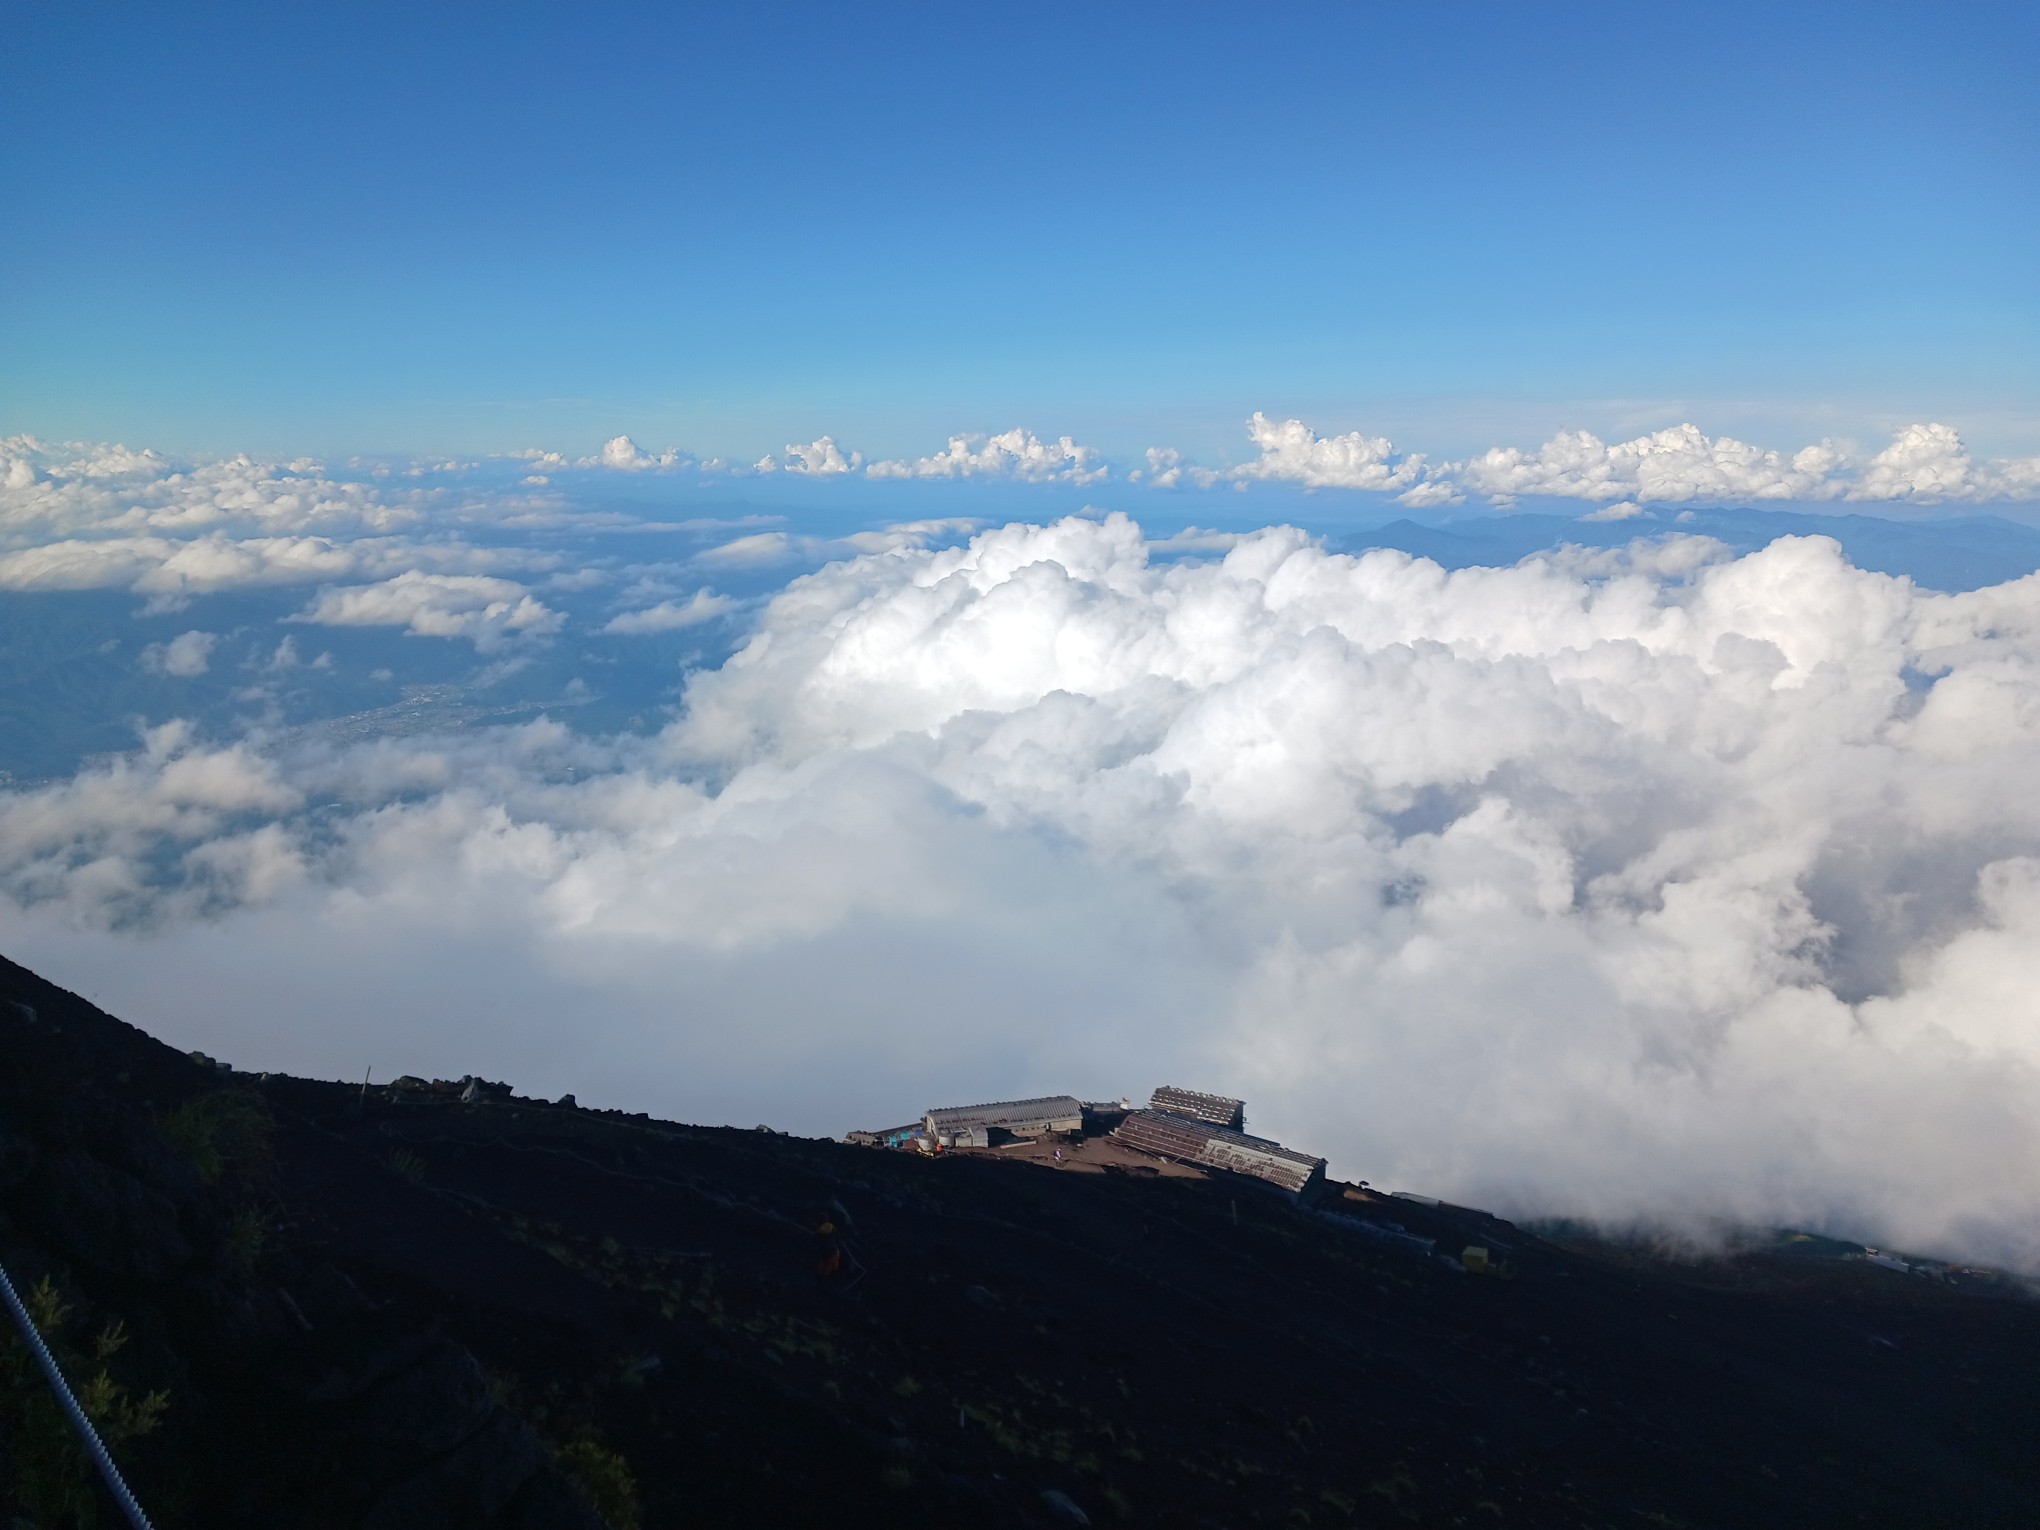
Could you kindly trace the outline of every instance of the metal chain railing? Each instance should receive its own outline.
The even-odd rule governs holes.
[[[61,1407],[111,1493],[134,1530],[151,1530],[150,1522],[121,1475],[88,1416],[84,1412],[43,1339],[3,1265],[0,1265],[0,1292],[28,1348],[37,1361]]]

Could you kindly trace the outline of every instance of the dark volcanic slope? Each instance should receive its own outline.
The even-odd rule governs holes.
[[[528,1102],[400,1103],[354,1086],[218,1075],[11,966],[0,966],[0,996],[34,1006],[34,1023],[0,1002],[0,1253],[20,1283],[48,1274],[75,1305],[74,1341],[114,1316],[136,1337],[108,1366],[135,1391],[168,1388],[162,1427],[122,1449],[160,1525],[592,1525],[580,1484],[620,1522],[619,1467],[629,1471],[643,1525],[970,1522],[988,1526],[1070,1523],[1058,1492],[1098,1524],[2032,1524],[2040,1521],[2040,1307],[1864,1265],[1762,1256],[1683,1266],[1558,1247],[1471,1213],[1334,1199],[1343,1212],[1394,1218],[1450,1247],[1510,1243],[1516,1279],[1472,1278],[1261,1194],[1215,1181],[1061,1172],[986,1155],[934,1161],[764,1133],[699,1128]],[[814,1222],[831,1198],[850,1212],[858,1276],[817,1284]],[[193,1135],[192,1119],[243,1120],[252,1095],[275,1121],[272,1134]],[[0,1485],[19,1462],[22,1402],[0,1393]]]

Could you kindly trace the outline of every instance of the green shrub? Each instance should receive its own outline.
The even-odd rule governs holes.
[[[276,1125],[265,1099],[251,1088],[230,1088],[195,1098],[159,1116],[158,1125],[164,1136],[181,1152],[207,1184],[228,1183],[240,1188],[255,1188],[267,1182],[273,1172],[274,1158],[270,1140]]]
[[[258,1268],[267,1245],[268,1231],[268,1217],[263,1207],[246,1204],[236,1211],[227,1229],[227,1246],[237,1266],[246,1272]]]
[[[613,1530],[639,1530],[636,1482],[623,1456],[589,1439],[578,1439],[555,1452],[556,1463]]]
[[[9,1325],[0,1339],[0,1419],[5,1421],[8,1448],[2,1456],[10,1478],[0,1488],[15,1523],[52,1529],[67,1524],[89,1527],[98,1524],[99,1506],[95,1469],[60,1408],[28,1347]],[[156,1390],[138,1398],[112,1376],[108,1366],[127,1340],[121,1323],[106,1324],[81,1352],[64,1334],[72,1310],[46,1276],[23,1297],[33,1322],[66,1375],[81,1407],[115,1457],[124,1442],[153,1432],[168,1406],[168,1393]]]

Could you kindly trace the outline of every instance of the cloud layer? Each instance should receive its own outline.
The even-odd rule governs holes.
[[[0,795],[0,886],[27,953],[133,975],[163,1005],[171,974],[210,971],[213,1009],[180,1022],[305,1066],[440,1049],[657,1108],[733,1116],[751,1106],[815,1131],[910,1113],[943,1095],[1050,1086],[1120,1093],[1172,1075],[1246,1093],[1259,1127],[1330,1154],[1337,1170],[1523,1212],[1813,1223],[1912,1245],[2040,1264],[2030,1210],[2040,1175],[2040,809],[2028,782],[2040,740],[2040,576],[1952,597],[1851,567],[1827,538],[1787,538],[1739,559],[1696,537],[1455,572],[1391,551],[1336,556],[1289,527],[1226,539],[1222,556],[1158,558],[1133,521],[1120,516],[1000,527],[946,547],[902,535],[792,581],[763,604],[734,658],[691,677],[677,718],[655,736],[583,739],[550,722],[354,745],[282,737],[211,743],[180,727],[63,783]],[[424,574],[316,600],[307,616],[505,626],[529,594]],[[1365,440],[1323,453],[1272,426],[1272,447],[1331,472],[1399,469]],[[706,590],[638,610],[646,624],[683,623]],[[238,1008],[236,981],[286,1009]]]
[[[539,505],[526,496],[389,486],[389,470],[354,479],[337,478],[309,458],[281,464],[246,457],[183,464],[116,445],[51,445],[23,437],[0,439],[0,591],[133,590],[165,609],[218,590],[381,580],[413,572],[483,575],[555,566],[551,555],[482,544],[475,535],[532,519]]]
[[[1724,436],[1711,438],[1689,423],[1610,445],[1589,431],[1562,432],[1533,451],[1501,446],[1469,459],[1431,464],[1421,455],[1401,456],[1389,440],[1356,432],[1323,438],[1297,418],[1278,423],[1257,412],[1249,422],[1249,436],[1260,453],[1255,460],[1227,471],[1181,467],[1178,455],[1160,448],[1149,453],[1155,481],[1169,487],[1185,478],[1204,487],[1253,479],[1283,480],[1307,487],[1389,491],[1404,503],[1420,506],[1455,503],[1474,495],[1504,507],[1527,495],[1600,501],[1715,503],[1862,501],[1939,503],[1997,499],[2029,499],[2040,493],[2040,457],[1977,461],[1955,430],[1943,424],[1914,424],[1895,431],[1888,445],[1860,464],[1835,442],[1827,439],[1787,455]]]
[[[357,464],[351,476],[302,457],[287,464],[237,457],[188,464],[118,445],[52,444],[21,436],[0,438],[0,590],[135,589],[166,610],[203,593],[239,587],[373,584],[410,572],[503,579],[557,570],[558,559],[505,545],[502,534],[545,526],[627,530],[647,519],[623,509],[577,509],[562,488],[589,475],[682,475],[701,486],[737,476],[773,475],[822,484],[862,480],[985,481],[1086,488],[1116,482],[1152,490],[1243,488],[1256,484],[1379,495],[1421,510],[1468,503],[1508,508],[1525,499],[1571,499],[1599,505],[1839,503],[1941,506],[2040,499],[2040,457],[1977,459],[1947,424],[1908,424],[1867,455],[1831,439],[1783,452],[1681,425],[1612,444],[1587,431],[1563,431],[1537,448],[1497,447],[1461,460],[1435,460],[1360,430],[1324,436],[1303,420],[1254,413],[1245,424],[1252,457],[1234,465],[1191,463],[1175,447],[1150,447],[1143,465],[1117,470],[1096,447],[1018,427],[998,434],[957,434],[930,456],[869,461],[828,434],[741,467],[671,448],[654,454],[621,434],[587,457],[533,449],[505,461],[515,486],[494,483],[472,463]]]
[[[556,451],[524,455],[548,467],[739,472],[884,479],[995,479],[1085,485],[1121,479],[1160,488],[1239,486],[1259,481],[1386,494],[1417,508],[1453,504],[1475,498],[1506,507],[1524,496],[1649,503],[1890,502],[1932,504],[2040,497],[2040,457],[1978,460],[1948,424],[1918,423],[1898,428],[1882,448],[1862,457],[1832,438],[1784,452],[1704,432],[1690,422],[1611,444],[1586,430],[1562,431],[1538,447],[1498,446],[1466,459],[1437,461],[1360,430],[1324,436],[1300,418],[1276,420],[1256,410],[1245,424],[1254,457],[1233,465],[1192,463],[1173,447],[1149,447],[1144,464],[1117,473],[1101,452],[1066,435],[1049,441],[1022,427],[997,434],[957,434],[942,450],[920,458],[867,461],[826,435],[739,469],[673,449],[654,456],[623,435],[608,442],[599,455],[571,462]]]

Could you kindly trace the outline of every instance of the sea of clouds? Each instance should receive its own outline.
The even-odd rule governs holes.
[[[127,749],[0,793],[0,948],[160,1034],[258,1066],[327,1074],[480,1072],[588,1102],[827,1133],[908,1119],[927,1105],[1053,1089],[1112,1097],[1168,1081],[1246,1095],[1252,1127],[1329,1156],[1334,1172],[1515,1212],[1678,1223],[1784,1223],[2040,1269],[2040,576],[1955,594],[1853,567],[1832,538],[1788,536],[1743,556],[1674,527],[1615,550],[1558,549],[1509,567],[1449,570],[1391,549],[1344,554],[1294,526],[1153,539],[1120,511],[984,526],[930,520],[833,535],[695,521],[689,552],[632,558],[645,518],[577,505],[567,480],[635,465],[637,448],[484,489],[247,461],[178,465],[147,454],[10,444],[0,588],[128,591],[137,616],[192,626],[134,654],[158,686],[203,683],[237,644],[252,654],[242,722],[201,727],[166,704]],[[363,732],[282,725],[261,694],[349,625],[508,667],[575,642],[640,643],[721,623],[727,647],[681,670],[656,726],[591,732],[557,709],[514,724]],[[272,628],[236,635],[205,626],[208,594],[288,589]],[[1932,494],[1974,499],[2031,468],[1966,459]],[[1493,495],[1518,492],[1528,468],[1488,456]],[[1104,471],[1064,440],[1043,473]],[[1831,483],[1844,469],[1799,453],[1779,469]],[[736,569],[766,570],[752,594],[728,594]],[[996,450],[960,437],[949,460]]]

